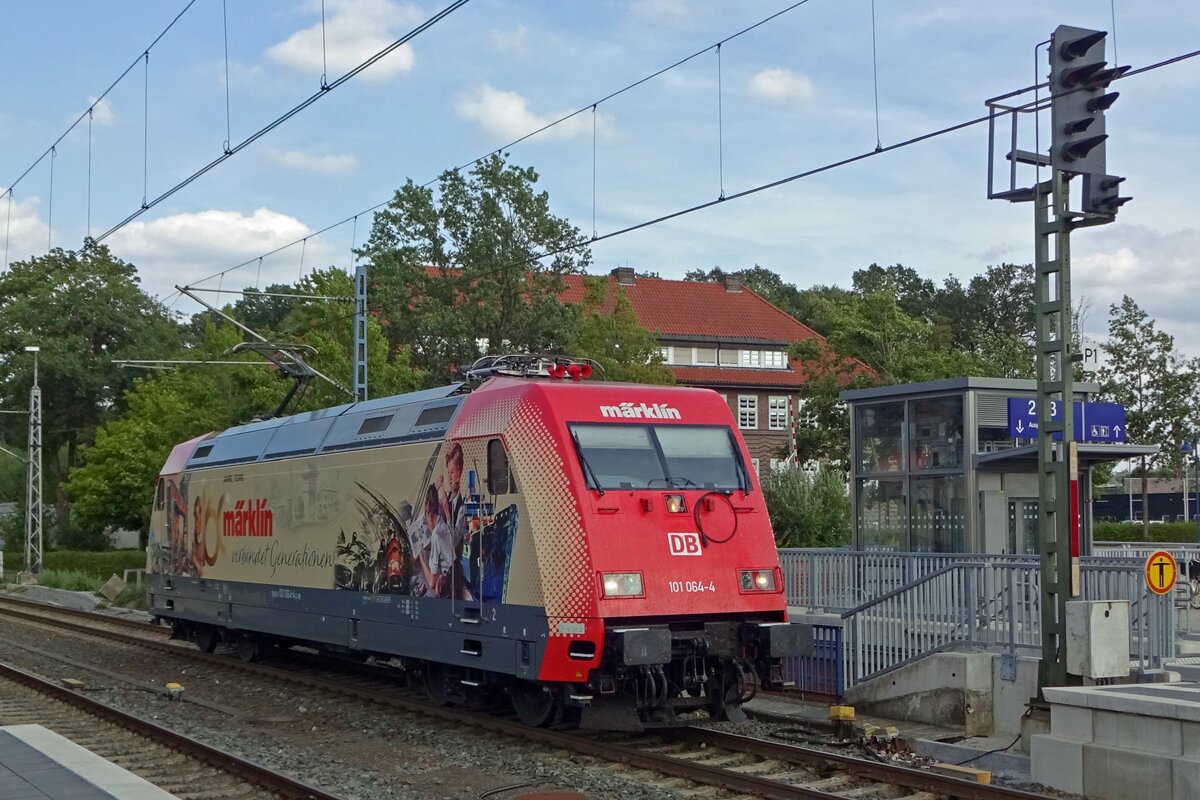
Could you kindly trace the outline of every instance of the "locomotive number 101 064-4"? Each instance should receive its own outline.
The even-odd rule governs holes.
[[[708,583],[701,581],[683,581],[673,580],[668,582],[668,590],[672,593],[716,592],[715,583],[711,579]]]

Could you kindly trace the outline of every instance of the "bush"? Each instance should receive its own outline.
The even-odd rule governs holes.
[[[1146,530],[1140,522],[1132,523],[1109,520],[1097,520],[1094,524],[1094,542],[1144,542],[1167,543],[1194,543],[1198,541],[1196,524],[1192,522],[1170,522],[1150,524]]]
[[[761,476],[761,483],[777,544],[781,547],[835,547],[849,544],[851,536],[849,496],[840,474],[832,470],[823,470],[814,474],[793,468],[772,471]]]
[[[105,580],[74,570],[57,570],[49,569],[43,571],[38,577],[38,583],[43,586],[73,591],[84,591],[93,592],[98,591],[103,584]]]
[[[145,568],[146,558],[145,552],[141,550],[120,550],[103,552],[83,551],[51,551],[44,554],[45,571],[75,571],[105,580],[114,573],[120,577],[125,569]],[[15,554],[6,553],[4,566],[6,570],[24,570],[24,551]]]

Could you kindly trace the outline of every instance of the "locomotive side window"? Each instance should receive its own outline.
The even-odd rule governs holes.
[[[488,493],[494,495],[516,493],[517,489],[512,478],[508,456],[502,441],[498,439],[493,439],[488,442],[488,464],[487,483]]]
[[[394,415],[384,415],[386,416],[373,417],[365,419],[361,424],[357,432],[358,435],[381,432],[387,429]]]
[[[749,479],[728,427],[679,425],[659,426],[632,424],[574,424],[570,428],[589,486],[596,489],[708,488],[722,490],[749,489]]]

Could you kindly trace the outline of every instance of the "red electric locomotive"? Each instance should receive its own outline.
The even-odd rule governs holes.
[[[811,648],[811,629],[788,623],[782,578],[768,515],[743,443],[724,401],[711,390],[580,381],[588,366],[513,358],[489,365],[492,376],[471,392],[458,385],[239,426],[176,446],[160,476],[148,552],[150,612],[209,652],[221,641],[234,644],[243,658],[254,659],[264,644],[301,644],[394,660],[421,677],[434,699],[454,703],[490,689],[506,690],[523,720],[536,725],[576,712],[587,726],[621,728],[672,722],[679,711],[706,707],[715,717],[734,718],[759,684],[780,682],[779,659]],[[514,377],[504,372],[539,373],[547,377]]]

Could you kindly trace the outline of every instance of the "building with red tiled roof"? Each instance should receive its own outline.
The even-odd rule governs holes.
[[[669,280],[636,276],[633,268],[619,267],[610,272],[608,297],[614,297],[616,286],[624,290],[641,325],[656,334],[666,363],[680,384],[714,389],[728,401],[757,468],[777,465],[792,449],[792,429],[801,404],[799,391],[807,379],[802,363],[788,357],[789,348],[796,342],[815,339],[824,345],[824,337],[741,284],[740,276],[730,274],[720,283]],[[583,303],[586,291],[583,275],[568,275],[560,300],[569,303]]]

